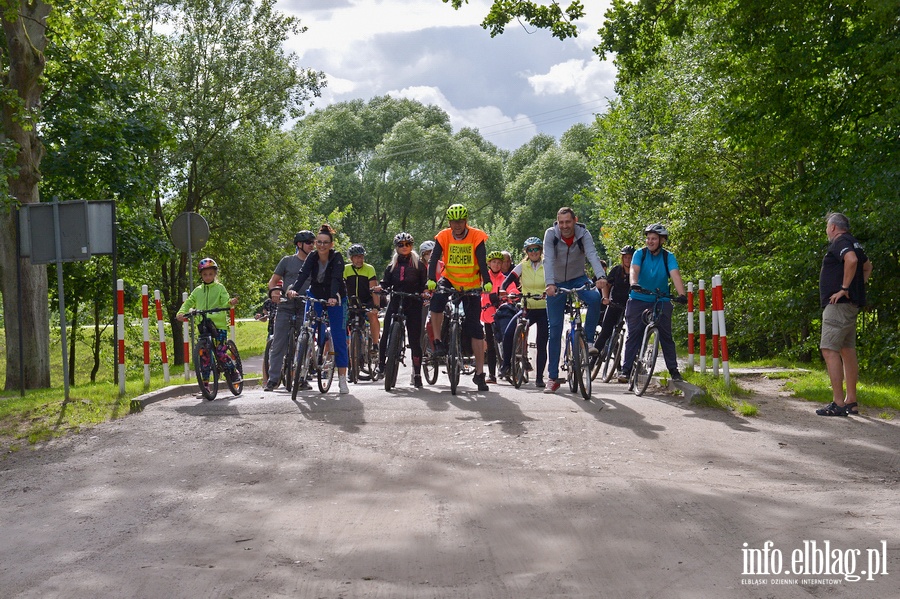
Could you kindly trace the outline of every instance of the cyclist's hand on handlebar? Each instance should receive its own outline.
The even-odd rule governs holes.
[[[426,287],[428,291],[433,291],[435,290],[437,285],[436,281],[432,280],[428,280],[426,283]]]
[[[682,294],[682,295],[677,296],[674,300],[676,303],[683,304],[683,305],[687,304],[687,296]]]
[[[189,319],[188,318],[186,315],[182,314],[176,314],[176,320],[180,321],[181,322],[185,322]]]
[[[488,282],[484,283],[482,288],[484,292],[489,294],[493,291],[493,286],[491,282]]]
[[[642,288],[641,287],[639,284],[632,284],[630,287],[631,290],[640,292]]]
[[[293,299],[297,297],[298,293],[292,289],[290,289],[285,292],[285,294],[288,299]]]
[[[237,304],[239,302],[239,298],[237,295],[229,300],[229,304],[233,306]]]
[[[545,292],[548,297],[554,297],[556,293],[557,290],[556,285],[552,284],[546,286]]]

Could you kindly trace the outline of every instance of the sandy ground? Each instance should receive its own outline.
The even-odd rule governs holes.
[[[500,598],[601,597],[645,598],[900,597],[899,425],[871,413],[849,418],[817,418],[814,405],[785,396],[778,383],[759,378],[741,383],[756,389],[760,415],[754,419],[698,406],[658,389],[641,398],[627,393],[624,385],[597,385],[591,403],[562,390],[554,396],[500,384],[481,394],[467,377],[458,396],[451,395],[443,375],[436,386],[415,391],[402,371],[400,388],[389,394],[373,383],[353,386],[350,396],[305,391],[295,404],[285,392],[264,394],[258,386],[208,403],[190,395],[158,402],[136,414],[77,435],[0,457],[0,597],[107,597]],[[762,564],[748,565],[751,556],[785,571],[761,576]]]

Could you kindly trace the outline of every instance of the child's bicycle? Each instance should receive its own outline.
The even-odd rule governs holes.
[[[241,359],[235,343],[230,339],[223,342],[218,341],[218,329],[211,319],[207,318],[208,314],[231,310],[227,307],[204,310],[191,310],[188,314],[192,321],[196,316],[200,316],[201,320],[197,326],[198,338],[193,349],[193,359],[196,378],[200,391],[204,398],[211,401],[217,397],[220,373],[223,376],[232,394],[236,396],[241,394],[243,389],[243,372]]]

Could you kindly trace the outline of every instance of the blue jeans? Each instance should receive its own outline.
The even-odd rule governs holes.
[[[327,310],[331,334],[331,338],[335,354],[335,366],[339,368],[346,368],[349,364],[349,355],[346,334],[345,307],[346,300],[345,299],[340,303],[332,307],[324,306]],[[314,308],[317,314],[321,314],[323,309],[323,305],[316,303]]]
[[[546,298],[549,324],[548,357],[548,375],[550,379],[559,379],[559,364],[565,307],[567,294],[558,292],[555,296]],[[597,289],[578,292],[578,296],[587,306],[587,311],[584,321],[584,330],[588,344],[592,343],[602,310],[601,295]],[[570,289],[580,287],[590,280],[585,274],[575,279],[556,284],[557,288],[566,288]]]

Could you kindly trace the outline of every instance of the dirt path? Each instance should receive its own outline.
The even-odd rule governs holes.
[[[816,418],[811,404],[787,398],[768,380],[742,384],[760,389],[758,419],[690,405],[684,399],[660,394],[635,398],[620,385],[598,385],[592,403],[565,393],[554,396],[501,384],[480,395],[466,379],[460,397],[451,396],[442,378],[437,386],[414,392],[405,386],[390,395],[371,383],[354,386],[349,397],[306,392],[296,405],[288,395],[248,388],[241,397],[207,402],[188,396],[152,404],[144,412],[41,447],[7,455],[0,462],[0,587],[3,597],[413,597],[577,597],[895,597],[900,584],[899,425],[871,417]],[[867,558],[887,554],[871,581],[840,575],[746,575],[748,549],[761,549],[771,540],[767,563],[781,555],[783,568],[791,568],[794,550],[813,573],[812,548],[842,552],[835,569],[853,571],[869,570]]]

